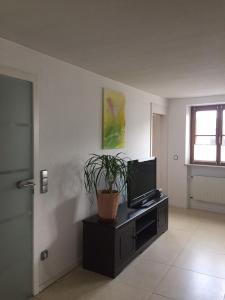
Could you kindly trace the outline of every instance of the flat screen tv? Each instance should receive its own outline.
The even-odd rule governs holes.
[[[156,190],[156,158],[153,158],[146,161],[140,161],[136,160],[128,162],[128,176],[127,189],[128,207],[133,208],[139,207],[144,205],[154,197]]]

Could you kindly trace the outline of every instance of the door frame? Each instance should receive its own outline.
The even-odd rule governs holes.
[[[32,272],[33,276],[32,281],[32,289],[33,295],[38,294],[39,290],[39,253],[38,248],[39,250],[38,243],[38,213],[37,215],[38,209],[38,198],[40,189],[39,182],[39,101],[37,92],[38,86],[38,76],[33,74],[16,69],[6,66],[0,65],[0,74],[28,81],[32,83],[33,91],[32,95],[33,115],[33,162],[34,182],[37,184],[34,186],[33,203],[33,232],[32,241],[33,253]]]

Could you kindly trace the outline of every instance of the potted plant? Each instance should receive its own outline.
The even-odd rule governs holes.
[[[115,220],[117,214],[117,210],[119,201],[119,196],[121,192],[125,186],[127,179],[127,164],[126,159],[121,156],[122,153],[118,153],[117,155],[104,155],[92,154],[90,158],[86,162],[84,168],[84,181],[87,192],[95,192],[97,198],[98,210],[98,214],[101,220],[106,221],[111,221]]]

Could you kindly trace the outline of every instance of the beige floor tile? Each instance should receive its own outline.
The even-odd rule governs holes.
[[[210,231],[206,231],[198,230],[197,231],[192,237],[189,241],[186,246],[186,248],[198,249],[203,251],[205,250],[209,250],[216,253],[221,254],[225,254],[225,234],[221,234],[217,232],[213,233],[212,235]]]
[[[172,267],[158,286],[154,291],[154,293],[159,294],[163,296],[178,300],[223,300],[225,292],[225,280],[190,271]]]
[[[179,230],[170,230],[167,232],[152,244],[140,257],[143,259],[149,260],[165,264],[172,264],[175,259],[181,252],[185,245],[187,244],[191,237],[191,233]]]
[[[225,255],[217,254],[214,253],[210,251],[204,250],[198,250],[188,249],[184,251],[176,258],[176,259],[174,263],[175,266],[195,271],[201,273],[217,277],[224,278],[225,280]]]
[[[106,286],[97,288],[94,290],[87,291],[87,292],[83,294],[84,295],[75,299],[77,300],[129,300],[151,300],[151,293],[139,288],[133,287],[131,286],[115,280],[114,280],[109,283],[108,283],[104,285]]]
[[[134,287],[135,287],[147,290],[151,292],[168,270],[169,266],[165,265],[166,264],[157,263],[150,261],[143,260],[142,258],[137,258],[135,262],[135,264],[129,265],[117,278],[117,280],[121,281]]]
[[[84,270],[80,268],[77,268],[71,273],[45,290],[41,293],[36,296],[39,300],[68,300],[80,297],[85,293],[89,291],[97,289],[103,287],[112,280],[108,278],[95,273]]]
[[[175,244],[178,246],[184,247],[187,243],[192,237],[193,235],[191,232],[183,230],[175,229],[168,228],[170,229],[162,235],[155,243],[157,243],[158,240],[162,240],[168,243]]]
[[[200,217],[199,213],[203,212],[203,216],[205,212],[205,211],[198,210],[194,209],[187,209],[179,207],[169,206],[169,215],[172,215],[176,217],[177,216],[186,216],[199,218]]]
[[[169,227],[170,229],[174,229],[183,230],[189,232],[195,232],[198,228],[200,224],[200,220],[198,216],[193,215],[189,212],[188,214],[186,209],[174,209],[171,211],[170,209],[169,218]]]
[[[177,229],[175,229],[169,228],[160,238],[164,239],[169,240],[178,244],[181,246],[182,246],[186,245],[187,241],[194,235],[191,232],[183,230]]]
[[[171,229],[175,229],[182,230],[193,233],[194,232],[198,229],[200,223],[194,220],[193,221],[187,217],[183,218],[179,218],[181,217],[177,218],[170,218],[169,221],[169,226]]]
[[[157,262],[155,263],[160,263],[168,265],[172,265],[177,256],[179,255],[182,250],[182,248],[174,246],[175,245],[170,244],[164,247],[162,247],[163,243],[159,243],[161,244],[153,245],[148,250],[144,252],[140,258],[141,259],[148,261]]]
[[[197,232],[202,233],[202,234],[207,233],[211,235],[212,237],[215,236],[219,236],[225,237],[225,223],[223,222],[216,222],[210,221],[208,222],[204,221],[204,222],[200,224],[198,229]]]

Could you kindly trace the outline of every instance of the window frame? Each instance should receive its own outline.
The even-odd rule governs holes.
[[[225,162],[221,162],[221,148],[223,136],[223,110],[225,110],[225,104],[219,104],[221,105],[215,104],[217,105],[196,106],[192,106],[191,109],[191,119],[190,126],[191,124],[190,145],[190,163],[193,164],[206,165],[221,166],[225,166]],[[206,111],[208,110],[215,110],[217,111],[216,130],[216,160],[215,162],[209,161],[204,161],[194,160],[194,149],[196,133],[196,112],[201,111]]]

